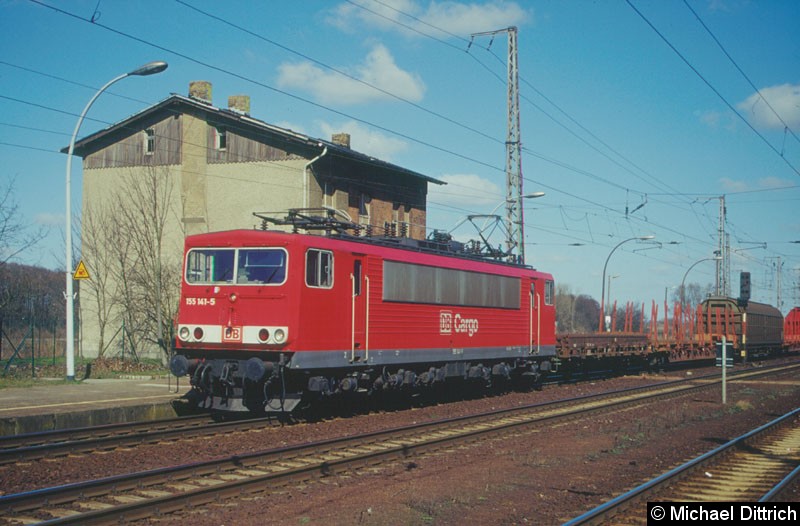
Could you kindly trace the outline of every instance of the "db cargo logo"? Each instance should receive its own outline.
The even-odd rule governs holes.
[[[454,314],[450,311],[440,311],[440,334],[465,333],[472,337],[479,329],[479,324],[477,319],[471,318],[464,318],[458,313]]]
[[[453,319],[452,312],[448,311],[440,311],[440,334],[452,334],[452,325]]]
[[[242,331],[241,327],[224,327],[222,341],[225,342],[229,342],[240,343],[242,340]]]

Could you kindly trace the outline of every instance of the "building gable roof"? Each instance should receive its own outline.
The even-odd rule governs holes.
[[[118,140],[120,136],[129,134],[131,129],[141,130],[141,121],[145,121],[163,113],[181,114],[190,111],[199,111],[207,114],[220,124],[239,128],[262,136],[273,137],[320,154],[327,148],[327,154],[358,162],[371,165],[381,170],[391,172],[437,184],[446,184],[445,182],[353,150],[348,147],[326,140],[312,137],[256,119],[244,113],[234,110],[216,107],[206,101],[193,97],[172,94],[171,96],[123,120],[76,141],[74,153],[84,158],[91,153]],[[64,154],[68,152],[68,147],[61,150]]]

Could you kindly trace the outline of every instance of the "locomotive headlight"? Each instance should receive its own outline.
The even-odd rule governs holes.
[[[195,327],[194,331],[193,332],[194,339],[200,341],[202,340],[204,336],[204,332],[202,328],[200,327]]]
[[[270,334],[268,329],[264,328],[263,328],[259,330],[258,335],[258,339],[262,342],[266,342],[269,338]]]
[[[188,340],[190,335],[190,331],[189,328],[184,326],[180,328],[179,333],[179,337],[182,341],[186,341]]]
[[[273,335],[274,339],[277,343],[282,343],[284,342],[286,338],[286,334],[284,330],[279,328],[275,330]]]

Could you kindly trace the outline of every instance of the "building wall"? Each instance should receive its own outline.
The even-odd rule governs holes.
[[[132,179],[144,180],[156,177],[165,195],[171,196],[167,206],[169,218],[163,238],[162,255],[164,265],[174,268],[181,265],[184,239],[183,225],[176,219],[181,216],[180,172],[176,166],[132,167],[89,169],[84,170],[83,177],[82,237],[81,258],[87,265],[92,283],[80,282],[80,349],[83,356],[89,358],[98,356],[100,349],[100,324],[97,316],[98,308],[94,287],[102,284],[107,294],[111,294],[121,285],[103,264],[113,264],[122,252],[131,247],[125,245],[125,239],[115,238],[114,242],[103,243],[98,252],[94,250],[90,241],[92,235],[103,237],[102,229],[111,234],[111,223],[104,214],[113,214],[118,218],[122,217],[121,207],[136,207],[130,185]],[[119,313],[113,310],[104,335],[107,356],[117,355],[121,340],[121,322],[115,319]],[[144,357],[159,357],[158,349],[154,348],[145,353]]]
[[[277,216],[284,214],[287,208],[298,208],[303,206],[303,170],[306,161],[295,160],[289,161],[266,163],[261,162],[211,165],[207,166],[208,231],[216,231],[243,228],[251,228],[260,226],[260,220],[253,215],[254,212],[264,213],[269,212]]]

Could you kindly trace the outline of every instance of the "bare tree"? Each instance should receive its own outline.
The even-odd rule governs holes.
[[[686,304],[683,310],[693,309],[708,297],[714,291],[714,286],[711,284],[702,285],[698,283],[689,283],[684,286],[683,300]],[[678,303],[682,301],[680,287],[677,287],[672,294],[672,301]]]
[[[586,333],[595,331],[597,327],[597,323],[600,313],[600,306],[598,301],[588,295],[583,294],[576,296],[575,303],[575,307],[574,328],[575,332],[579,332]]]
[[[0,185],[0,266],[4,265],[9,261],[44,238],[47,232],[44,228],[33,229],[23,222],[22,218],[19,214],[18,205],[14,197],[14,181],[12,180]]]
[[[571,291],[569,285],[558,283],[556,290],[556,298],[555,303],[556,309],[557,329],[559,333],[565,333],[574,332],[575,320],[575,303],[576,297]]]
[[[84,310],[97,321],[97,358],[103,357],[107,349],[106,332],[114,318],[114,312],[119,306],[119,284],[113,277],[118,249],[113,212],[107,205],[89,209],[84,214],[81,221],[81,250],[82,260],[89,270],[92,279],[81,282],[81,288]]]
[[[9,180],[8,182],[0,184],[0,329],[3,325],[3,320],[6,316],[6,311],[15,297],[7,276],[6,269],[8,262],[44,238],[47,232],[44,228],[32,229],[23,222],[18,210],[18,205],[14,197],[14,180]]]
[[[160,346],[164,360],[168,356],[170,348],[168,335],[178,306],[180,275],[180,248],[165,247],[169,225],[180,225],[179,215],[173,208],[173,187],[168,170],[151,167],[143,171],[133,172],[126,176],[113,199],[116,206],[113,216],[111,233],[116,253],[116,279],[119,285],[118,300],[126,329],[126,339],[135,354],[145,342]]]
[[[597,325],[597,320],[599,316],[599,303],[589,295],[581,294],[577,295],[572,293],[570,287],[564,283],[557,286],[556,301],[556,313],[559,333],[584,333],[595,332]]]

